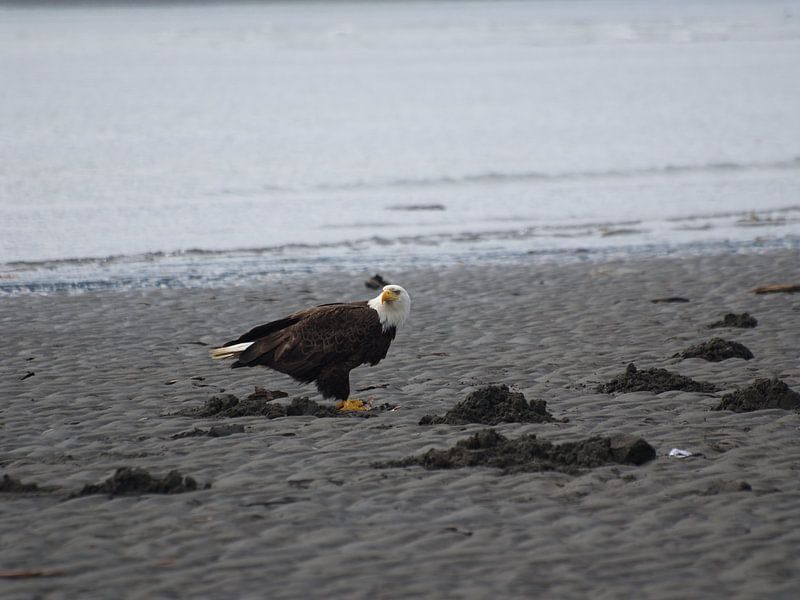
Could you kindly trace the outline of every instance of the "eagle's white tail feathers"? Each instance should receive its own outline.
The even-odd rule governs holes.
[[[211,349],[210,353],[212,359],[221,360],[221,359],[236,358],[255,342],[247,342],[230,346]]]

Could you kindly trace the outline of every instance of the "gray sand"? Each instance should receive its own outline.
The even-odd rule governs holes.
[[[798,253],[785,252],[566,266],[463,267],[383,274],[410,290],[414,303],[411,319],[380,366],[353,371],[353,389],[381,385],[362,394],[400,407],[372,418],[250,417],[220,420],[171,415],[225,391],[244,398],[256,385],[320,400],[313,389],[266,370],[231,370],[207,357],[208,348],[265,321],[310,304],[371,296],[362,283],[368,274],[332,274],[250,288],[146,291],[65,296],[4,298],[0,303],[4,358],[0,367],[0,471],[52,491],[0,495],[0,571],[38,573],[47,577],[0,578],[1,598],[461,598],[560,597],[577,598],[794,598],[800,569],[799,414],[775,409],[742,414],[710,411],[722,395],[761,377],[778,377],[800,392],[800,294],[754,295],[754,286],[800,279]],[[418,426],[423,414],[443,414],[469,392],[486,383],[508,384],[530,399],[544,399],[555,417],[569,422],[497,425],[503,435],[533,434],[555,443],[620,432],[640,435],[657,449],[658,459],[643,466],[602,466],[575,476],[552,472],[503,475],[491,468],[427,471],[420,468],[374,469],[373,464],[450,446],[483,426]],[[212,489],[173,495],[67,497],[85,485],[101,482],[122,466],[141,467],[160,477],[175,469]],[[758,328],[735,331],[756,358],[716,362],[668,357],[709,337],[707,324],[724,313],[746,311],[758,318]],[[720,386],[716,394],[686,392],[597,394],[594,387],[623,371],[631,361],[641,368],[659,367]],[[179,433],[221,424],[242,424],[243,434],[172,438]],[[667,457],[673,446],[701,455],[684,459]],[[689,303],[653,304],[651,298],[688,297]]]

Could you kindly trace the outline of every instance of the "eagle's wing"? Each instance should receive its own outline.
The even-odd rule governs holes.
[[[316,309],[312,308],[293,313],[283,318],[255,327],[238,338],[225,343],[222,347],[227,347],[233,345],[246,342],[252,342],[293,325],[302,319],[308,313]]]
[[[266,335],[259,338],[239,356],[234,366],[245,366],[264,365],[306,382],[316,379],[324,368],[334,365],[340,365],[348,371],[366,360],[371,360],[364,354],[370,345],[366,340],[381,336],[381,327],[377,313],[368,307],[365,302],[358,303],[323,305],[286,317],[293,322],[275,331],[275,322],[255,329],[250,332],[267,331]],[[240,338],[237,342],[250,340]]]

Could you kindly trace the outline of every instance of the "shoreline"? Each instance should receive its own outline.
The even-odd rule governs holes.
[[[741,414],[710,410],[723,394],[761,377],[778,377],[800,392],[800,294],[754,295],[757,285],[799,282],[798,251],[790,251],[583,263],[498,266],[467,265],[382,272],[389,281],[405,286],[414,301],[410,320],[378,367],[360,367],[351,374],[352,387],[384,386],[368,392],[400,408],[369,419],[317,419],[310,417],[207,419],[173,415],[222,392],[245,396],[258,386],[321,400],[313,389],[263,369],[231,370],[207,358],[208,347],[250,327],[312,304],[371,297],[362,275],[330,278],[318,273],[234,288],[156,289],[0,298],[0,318],[7,358],[1,364],[0,472],[58,491],[38,494],[1,494],[2,571],[53,571],[53,576],[0,579],[3,598],[103,596],[113,589],[129,597],[219,596],[322,597],[524,597],[532,592],[561,597],[792,597],[798,532],[786,526],[796,517],[799,414],[778,409]],[[449,447],[483,426],[418,426],[423,414],[442,414],[471,391],[490,383],[507,384],[530,399],[545,399],[557,423],[497,425],[497,432],[510,437],[531,433],[554,444],[609,433],[639,434],[657,449],[657,459],[642,466],[599,467],[573,476],[560,473],[501,474],[485,467],[431,472],[419,468],[375,469],[372,464]],[[179,495],[65,498],[67,494],[104,479],[120,466],[141,467],[160,477],[173,469],[213,487]],[[642,368],[658,367],[719,385],[716,393],[683,392],[600,394],[593,387],[624,371],[630,361]],[[718,362],[672,358],[675,353],[715,335],[744,343],[756,357]],[[706,329],[726,313],[747,311],[759,320],[755,329]],[[245,432],[227,436],[172,438],[179,433],[221,424],[239,424]],[[667,457],[671,448],[689,449],[696,455],[683,460]],[[657,304],[650,300],[674,295],[690,302]],[[747,482],[752,491],[738,491],[728,483]]]
[[[341,244],[335,253],[336,246],[252,249],[221,251],[194,250],[99,257],[0,263],[0,297],[97,292],[142,289],[210,289],[233,286],[242,288],[285,283],[293,278],[314,277],[335,277],[345,279],[376,271],[438,270],[454,263],[468,265],[475,268],[537,268],[569,266],[582,263],[595,264],[690,258],[734,253],[740,255],[800,251],[800,237],[785,236],[735,242],[727,240],[703,243],[626,245],[599,247],[568,247],[545,251],[506,241],[501,248],[473,246],[456,251],[452,248],[410,244],[417,238],[410,238],[398,247],[390,244],[391,250],[357,249],[358,244]],[[626,230],[621,230],[612,237],[626,237]],[[331,253],[324,255],[314,253],[323,249]]]

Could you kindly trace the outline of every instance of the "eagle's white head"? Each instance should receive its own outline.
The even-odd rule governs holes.
[[[392,327],[396,328],[402,325],[410,313],[411,305],[411,300],[407,291],[403,288],[397,285],[388,285],[383,287],[381,293],[376,297],[369,300],[368,305],[372,308],[377,311],[384,331]]]

